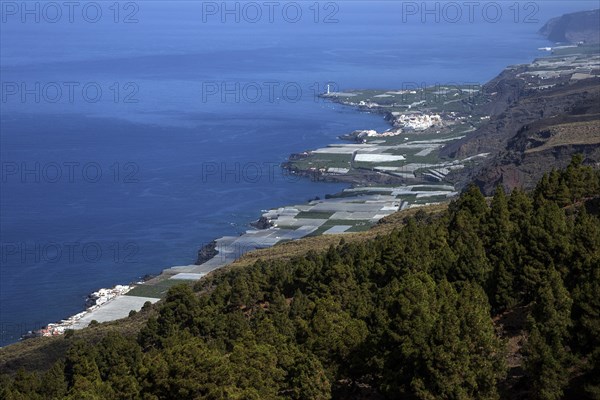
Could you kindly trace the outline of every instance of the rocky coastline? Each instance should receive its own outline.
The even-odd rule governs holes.
[[[219,253],[217,249],[217,242],[214,240],[209,243],[203,246],[198,250],[198,254],[197,259],[195,264],[200,265],[208,261],[214,257]]]
[[[392,126],[387,132],[356,131],[339,136],[346,144],[292,154],[281,166],[290,173],[317,181],[349,183],[352,188],[325,198],[268,211],[250,225],[253,229],[237,237],[225,237],[214,240],[199,249],[194,265],[166,268],[158,277],[131,285],[118,285],[111,289],[101,289],[86,298],[86,310],[60,322],[27,334],[23,337],[63,335],[67,330],[85,327],[79,321],[137,287],[173,279],[177,282],[198,280],[208,273],[233,261],[248,251],[311,235],[352,232],[369,227],[385,216],[404,208],[435,203],[453,197],[466,181],[476,181],[486,193],[497,184],[516,187],[535,181],[543,170],[540,166],[563,165],[574,152],[583,153],[592,162],[600,163],[600,141],[597,135],[597,119],[589,122],[579,115],[598,111],[600,69],[587,68],[597,62],[599,56],[572,56],[564,59],[536,60],[531,64],[511,67],[481,88],[481,93],[475,96],[465,88],[452,88],[459,96],[456,101],[445,98],[420,110],[418,98],[407,104],[349,100],[357,97],[339,93],[323,95],[326,99],[355,108],[359,111],[381,114]],[[430,117],[421,119],[430,124],[424,131],[408,130],[397,125],[399,119],[419,113]],[[317,155],[334,154],[348,156],[348,167],[341,166],[338,158],[306,167]],[[529,122],[540,120],[540,100],[559,113],[559,118],[546,118],[535,124]],[[385,99],[397,93],[404,97],[429,94],[378,91],[364,96]],[[454,103],[457,110],[440,112],[434,108]],[[571,131],[577,136],[578,143],[561,142]],[[401,167],[390,166],[388,159],[403,159]],[[436,93],[446,89],[434,88]],[[357,155],[364,157],[358,162]]]

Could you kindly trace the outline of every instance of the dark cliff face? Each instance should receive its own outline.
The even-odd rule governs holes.
[[[203,246],[198,252],[197,259],[195,265],[200,265],[208,261],[214,257],[218,254],[217,245],[217,241],[213,241]]]
[[[460,187],[471,181],[475,182],[485,193],[490,194],[497,185],[503,185],[509,190],[516,187],[531,188],[548,170],[567,166],[573,154],[582,153],[585,158],[585,163],[600,166],[600,78],[585,79],[575,82],[564,82],[546,90],[531,90],[523,88],[515,79],[520,70],[516,69],[500,76],[497,82],[490,82],[495,87],[504,88],[508,94],[495,93],[489,107],[490,121],[467,137],[449,145],[441,151],[444,156],[463,158],[482,153],[490,153],[484,163],[469,170],[457,171],[452,177]]]
[[[523,88],[509,76],[505,78],[509,83],[498,83],[497,85],[509,88],[506,95],[499,94],[493,95],[496,97],[487,107],[495,112],[488,112],[491,116],[489,123],[483,126],[464,139],[454,142],[445,147],[441,152],[443,156],[463,158],[486,152],[494,153],[504,150],[509,146],[509,142],[522,127],[545,118],[553,118],[562,114],[569,114],[591,102],[598,101],[598,89],[600,85],[600,79],[596,78],[583,80],[573,84],[566,84],[542,91],[529,91]]]
[[[533,188],[536,183],[548,170],[564,168],[568,165],[573,155],[582,153],[585,163],[600,168],[600,96],[597,89],[594,95],[584,98],[571,109],[564,113],[547,118],[543,118],[531,124],[523,125],[507,143],[504,149],[480,168],[472,177],[474,181],[487,194],[491,194],[497,185],[502,185],[509,190],[518,187],[529,189]],[[587,111],[584,113],[577,113],[583,109]]]
[[[578,12],[561,16],[550,20],[540,29],[539,33],[546,37],[549,41],[565,43],[577,43],[581,42],[590,43],[600,43],[600,9],[597,10]]]
[[[497,185],[503,185],[509,190],[516,187],[531,189],[546,171],[567,166],[573,155],[578,153],[583,154],[585,163],[600,167],[600,74],[598,54],[581,55],[558,56],[536,60],[530,64],[509,67],[483,87],[482,94],[485,100],[474,113],[490,116],[488,122],[462,139],[449,144],[441,150],[440,156],[461,159],[488,152],[486,160],[469,168],[453,172],[446,177],[457,184],[458,189],[474,181],[486,194],[490,194]],[[539,32],[553,42],[599,44],[600,40],[600,9],[569,14],[548,21]]]

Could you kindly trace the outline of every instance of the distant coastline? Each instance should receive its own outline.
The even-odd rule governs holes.
[[[483,85],[476,90],[472,87],[444,86],[413,91],[391,90],[371,91],[367,90],[324,94],[323,98],[363,111],[379,113],[391,126],[386,132],[355,131],[342,136],[346,143],[330,145],[324,148],[307,150],[291,155],[281,166],[290,173],[317,180],[350,183],[351,187],[339,193],[330,194],[327,198],[270,210],[250,225],[255,227],[239,235],[218,238],[200,249],[195,264],[166,268],[158,276],[130,285],[118,285],[111,289],[103,289],[93,293],[104,300],[90,303],[86,310],[56,324],[51,324],[24,337],[62,334],[69,329],[82,329],[93,321],[104,322],[127,317],[131,310],[137,311],[146,304],[158,301],[171,286],[184,282],[191,283],[234,261],[249,251],[270,247],[278,243],[310,236],[367,230],[382,218],[399,210],[447,201],[456,195],[460,188],[455,185],[453,175],[476,163],[483,163],[488,155],[484,152],[464,157],[440,158],[437,153],[450,142],[459,141],[489,120],[489,114],[472,114],[476,107],[486,110],[482,104],[488,101],[490,92]],[[576,46],[554,47],[567,52]],[[421,104],[423,98],[433,99]],[[402,166],[393,166],[401,160]]]

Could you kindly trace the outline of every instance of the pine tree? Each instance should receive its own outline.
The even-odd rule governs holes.
[[[456,213],[460,211],[464,211],[470,215],[474,220],[479,221],[485,218],[488,212],[488,207],[486,203],[485,198],[478,187],[474,184],[469,184],[467,188],[456,201],[451,204],[449,208],[452,214]]]
[[[582,354],[588,354],[600,348],[600,258],[596,258],[590,265],[590,271],[583,275],[573,292],[573,297],[574,345]]]
[[[8,399],[22,400],[34,400],[41,399],[37,392],[38,392],[41,384],[39,377],[34,373],[27,372],[24,368],[20,368],[17,372],[10,388],[8,388],[6,395]]]
[[[596,347],[592,354],[589,358],[589,362],[590,366],[584,384],[584,389],[589,398],[595,400],[600,400],[600,347]]]
[[[530,320],[530,336],[525,349],[526,358],[525,367],[531,387],[531,397],[542,400],[554,400],[562,397],[564,388],[568,381],[569,375],[568,368],[570,357],[566,347],[571,325],[571,313],[572,301],[559,273],[552,268],[537,292]]]
[[[512,222],[510,220],[510,215],[508,202],[502,186],[498,186],[492,199],[491,208],[488,219],[486,222],[486,246],[488,258],[493,269],[489,291],[491,301],[493,308],[496,312],[505,310],[515,305],[519,300],[515,282],[516,268],[516,264],[514,260],[514,248],[512,234],[514,230]]]
[[[483,243],[479,231],[478,222],[465,211],[461,210],[456,213],[449,227],[450,233],[450,245],[456,257],[456,259],[448,274],[448,278],[455,281],[468,280],[475,282],[484,287],[488,286],[492,268],[488,261]]]
[[[576,202],[581,200],[585,195],[588,188],[586,188],[585,169],[583,166],[584,159],[582,154],[574,154],[570,163],[564,172],[564,181],[569,190],[569,202]]]
[[[40,391],[49,399],[57,400],[65,397],[68,389],[64,374],[64,362],[58,361],[42,376]]]
[[[588,214],[584,206],[578,210],[575,220],[571,237],[572,247],[570,262],[569,274],[566,280],[567,286],[571,289],[580,282],[588,280],[591,272],[598,263],[598,259],[600,259],[600,220],[596,217]]]
[[[313,399],[316,400],[327,400],[331,398],[331,384],[321,363],[314,355],[308,352],[303,352],[294,350],[291,365],[287,366],[287,373],[286,378],[287,386],[282,394],[287,398],[295,400]]]
[[[347,368],[351,363],[351,355],[361,344],[367,336],[368,330],[365,322],[351,317],[348,313],[342,310],[340,304],[330,297],[327,297],[316,301],[315,309],[310,322],[310,335],[308,339],[307,344],[313,353],[321,359],[328,370],[330,378],[333,378],[338,371],[338,367]]]
[[[397,290],[396,301],[390,304],[391,319],[388,343],[389,352],[384,369],[383,391],[392,398],[411,393],[420,399],[435,399],[439,398],[456,399],[494,399],[498,397],[496,383],[504,374],[501,344],[495,335],[485,294],[477,284],[463,283],[461,292],[445,280],[437,284],[424,273],[410,274],[402,279]]]
[[[523,279],[527,293],[527,297],[530,301],[549,273],[549,270],[554,268],[560,272],[561,276],[566,277],[568,273],[568,266],[571,253],[570,230],[564,211],[560,209],[556,203],[544,199],[536,208],[531,219],[531,224],[527,227],[523,240],[525,252],[522,256],[524,264]]]
[[[546,340],[535,322],[531,322],[527,344],[524,350],[526,357],[524,366],[529,378],[527,381],[530,385],[530,389],[529,398],[539,400],[557,400],[562,398],[564,388],[568,380],[568,375],[565,365],[566,354],[563,347],[555,348]]]
[[[198,315],[199,303],[197,297],[193,292],[190,286],[185,284],[180,284],[170,288],[164,301],[164,303],[160,310],[158,319],[157,320],[159,329],[158,333],[164,338],[178,329],[186,329],[193,333],[197,333],[197,327],[195,321]]]

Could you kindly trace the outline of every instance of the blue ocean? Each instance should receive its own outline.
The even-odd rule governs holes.
[[[241,234],[266,209],[301,202],[341,190],[345,185],[317,182],[284,174],[278,166],[291,154],[335,142],[338,136],[359,129],[387,129],[383,117],[332,104],[317,97],[329,87],[333,90],[368,88],[398,89],[447,83],[485,83],[508,65],[527,62],[544,54],[537,49],[550,44],[535,33],[547,19],[568,12],[594,8],[594,2],[482,2],[472,9],[471,2],[434,3],[390,1],[276,2],[138,1],[118,2],[30,2],[1,2],[0,48],[1,106],[0,115],[0,346],[16,341],[23,333],[82,311],[86,295],[100,288],[132,282],[171,266],[193,264],[199,247],[220,236]]]

